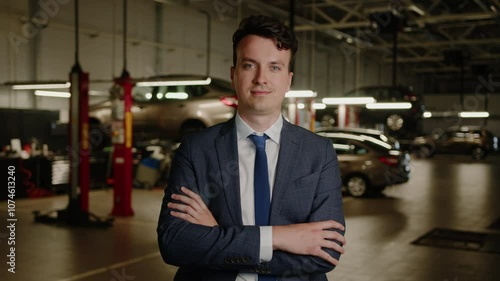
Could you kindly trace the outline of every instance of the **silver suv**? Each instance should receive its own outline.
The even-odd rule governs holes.
[[[227,120],[234,116],[237,104],[234,91],[229,82],[223,80],[193,75],[171,75],[154,78],[159,82],[160,86],[151,86],[145,87],[135,86],[133,90],[133,105],[132,109],[133,121],[133,135],[134,141],[147,141],[157,139],[178,141],[186,134],[197,131]],[[93,126],[100,125],[101,129],[111,125],[111,100],[91,106],[89,112],[90,122]],[[205,83],[193,83],[193,81],[208,81]]]

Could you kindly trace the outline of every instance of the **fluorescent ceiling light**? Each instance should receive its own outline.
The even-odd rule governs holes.
[[[286,93],[285,97],[290,98],[303,98],[312,97],[316,97],[317,93],[310,90],[291,90]]]
[[[188,94],[184,92],[168,92],[165,94],[165,98],[168,99],[186,99],[188,98]]]
[[[142,87],[153,86],[168,86],[189,85],[207,85],[211,83],[211,78],[208,78],[204,80],[188,80],[168,81],[148,81],[138,82],[137,81],[136,86]]]
[[[335,105],[346,105],[367,104],[374,103],[377,101],[372,97],[344,97],[340,98],[323,98],[322,101],[324,104]]]
[[[312,107],[315,109],[324,109],[326,108],[326,104],[322,103],[313,103]]]
[[[34,94],[37,96],[52,97],[68,98],[72,95],[68,92],[62,92],[48,91],[36,90]]]
[[[68,88],[72,85],[71,84],[70,82],[66,82],[64,83],[60,83],[40,84],[22,84],[12,85],[12,89],[15,90],[28,90],[47,89],[59,89]]]
[[[305,107],[304,103],[298,103],[297,106],[298,109],[304,109]]]
[[[432,113],[428,111],[427,111],[423,113],[423,117],[425,118],[429,118],[432,117]]]
[[[460,112],[458,115],[463,118],[484,118],[489,117],[489,113],[487,112]]]
[[[405,102],[399,103],[393,102],[395,103],[378,103],[366,104],[366,108],[371,109],[409,109],[412,107],[411,103]]]

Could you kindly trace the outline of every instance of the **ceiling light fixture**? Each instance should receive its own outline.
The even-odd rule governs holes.
[[[37,96],[52,97],[65,98],[69,98],[71,95],[71,93],[67,92],[46,91],[41,90],[35,90],[34,94]]]
[[[333,105],[361,105],[374,103],[377,101],[372,97],[342,97],[340,98],[323,98],[322,101],[324,104]]]
[[[211,78],[208,78],[204,80],[177,80],[175,81],[171,80],[159,81],[146,81],[138,82],[137,81],[136,86],[140,87],[157,86],[172,86],[187,85],[185,86],[192,85],[207,85],[211,83]]]
[[[63,89],[68,88],[72,85],[71,84],[70,82],[56,82],[52,83],[40,83],[20,84],[15,84],[13,83],[9,85],[12,85],[12,90],[28,90],[49,89]]]
[[[313,91],[309,90],[290,90],[292,91],[288,91],[285,95],[286,98],[301,98],[316,97],[317,93]]]
[[[489,113],[487,112],[459,112],[458,115],[459,117],[464,118],[485,118],[489,117]]]
[[[378,103],[366,104],[366,108],[371,109],[409,109],[412,107],[411,103],[405,102],[403,102],[399,103],[395,102],[393,103]]]

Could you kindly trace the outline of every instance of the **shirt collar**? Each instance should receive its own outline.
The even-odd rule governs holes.
[[[235,119],[236,128],[237,132],[237,136],[238,142],[246,138],[250,135],[256,133],[259,135],[262,133],[266,134],[271,140],[278,144],[280,143],[281,130],[283,126],[283,119],[281,115],[272,126],[263,132],[257,132],[250,127],[241,117],[237,112]]]

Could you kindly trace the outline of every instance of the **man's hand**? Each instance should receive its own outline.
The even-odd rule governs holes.
[[[319,257],[327,261],[336,266],[339,262],[321,248],[326,248],[331,249],[343,254],[344,250],[342,246],[346,243],[344,236],[337,232],[332,230],[333,229],[345,230],[343,225],[334,221],[323,221],[319,222],[316,222],[278,226],[273,226],[273,250],[280,250],[295,254],[304,255],[311,255]]]
[[[181,187],[181,191],[186,195],[176,194],[172,194],[172,199],[182,202],[183,203],[176,203],[170,202],[167,206],[172,209],[177,211],[171,211],[170,214],[175,217],[182,219],[191,223],[212,227],[218,225],[217,221],[215,219],[210,211],[199,195],[185,187]]]

